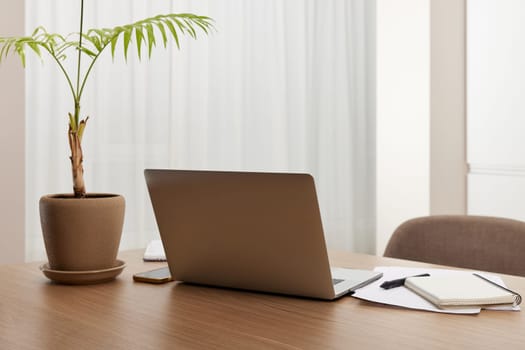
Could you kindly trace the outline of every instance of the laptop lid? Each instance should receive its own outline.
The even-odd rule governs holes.
[[[327,299],[332,299],[336,297],[333,285],[313,178],[306,174],[167,170],[146,169],[145,176],[155,215],[171,273],[176,280],[193,283]]]

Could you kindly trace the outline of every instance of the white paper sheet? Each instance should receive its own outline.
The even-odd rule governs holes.
[[[479,313],[481,309],[479,307],[446,309],[440,309],[405,287],[400,287],[389,289],[379,288],[384,281],[392,280],[425,273],[436,276],[440,275],[461,274],[470,274],[475,271],[450,270],[444,269],[394,267],[393,267],[377,267],[373,270],[383,272],[383,277],[377,281],[357,290],[352,296],[361,299],[379,303],[421,310],[444,313],[465,314],[475,314]],[[484,309],[499,310],[520,310],[519,306],[498,306],[494,307],[487,307]],[[505,286],[504,282],[497,276],[485,273],[477,272],[499,284]]]

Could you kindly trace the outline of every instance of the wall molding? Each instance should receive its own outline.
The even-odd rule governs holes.
[[[468,175],[484,175],[507,176],[512,176],[525,177],[525,165],[494,164],[468,163]]]

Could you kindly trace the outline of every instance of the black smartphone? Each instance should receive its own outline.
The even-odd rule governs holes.
[[[157,284],[164,283],[172,281],[172,279],[168,265],[167,267],[158,268],[153,270],[137,273],[133,275],[134,281],[140,282],[153,283]]]

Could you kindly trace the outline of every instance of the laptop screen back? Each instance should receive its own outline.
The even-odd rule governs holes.
[[[175,279],[193,283],[330,299],[334,296],[327,254],[313,178],[307,174],[232,172],[164,170],[144,170],[156,218],[171,272]]]

